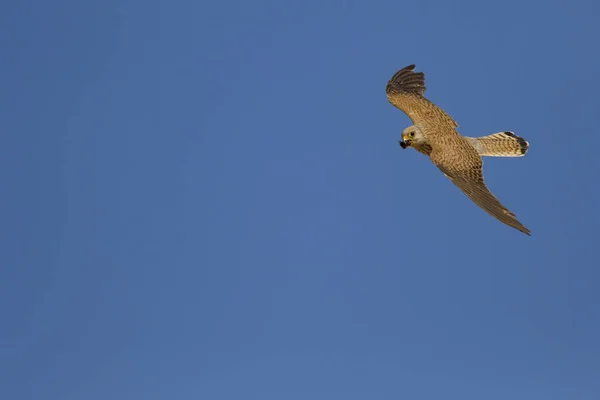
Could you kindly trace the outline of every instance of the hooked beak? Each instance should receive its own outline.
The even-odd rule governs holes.
[[[402,148],[402,149],[406,149],[406,148],[410,147],[411,141],[406,139],[406,138],[403,134],[402,139],[403,137],[403,141],[400,141],[399,143]]]

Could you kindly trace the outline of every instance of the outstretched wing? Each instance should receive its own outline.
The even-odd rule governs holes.
[[[425,123],[432,123],[441,124],[453,129],[459,125],[447,114],[441,109],[432,103],[423,96],[426,90],[424,72],[414,73],[415,65],[412,64],[398,71],[388,82],[386,86],[386,92],[388,100],[395,106],[407,114],[414,124]]]
[[[461,160],[460,165],[453,165],[443,153],[437,152],[433,152],[431,158],[438,168],[476,204],[485,211],[500,221],[530,236],[532,232],[519,222],[514,214],[504,206],[500,202],[490,191],[484,183],[483,171],[482,167],[483,163],[481,159],[478,155],[469,153],[465,154],[466,158]]]

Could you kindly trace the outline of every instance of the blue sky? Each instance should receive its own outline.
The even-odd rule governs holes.
[[[600,144],[597,105],[599,85],[597,2],[469,1],[286,2],[90,1],[14,2],[0,6],[0,31],[2,40],[0,178],[3,185],[0,213],[0,397],[8,399],[279,399],[597,399],[600,394],[600,329],[597,242],[600,224],[597,149]],[[475,137],[510,129],[530,142],[530,152],[522,159],[485,159],[485,176],[491,190],[533,231],[531,238],[498,222],[472,203],[422,155],[398,148],[400,133],[411,121],[386,101],[385,83],[397,69],[413,63],[426,74],[427,96],[458,120],[460,133]]]

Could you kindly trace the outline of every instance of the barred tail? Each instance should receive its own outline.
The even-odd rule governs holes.
[[[529,143],[521,137],[517,136],[512,132],[501,132],[478,138],[468,138],[481,156],[510,157],[520,157],[526,154],[529,147]]]

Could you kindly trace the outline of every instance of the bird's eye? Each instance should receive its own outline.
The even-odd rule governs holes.
[[[416,132],[410,132],[409,135],[410,137],[414,137],[415,133]]]

